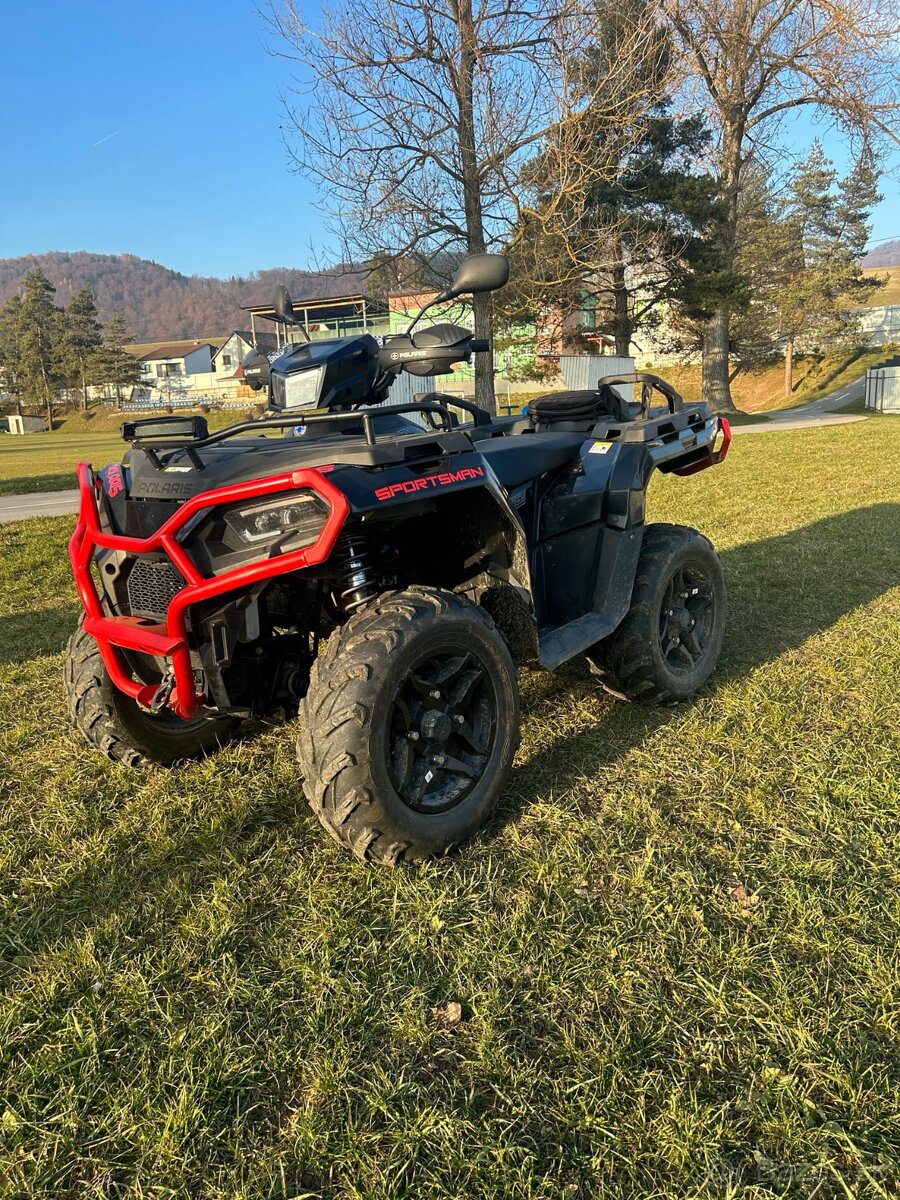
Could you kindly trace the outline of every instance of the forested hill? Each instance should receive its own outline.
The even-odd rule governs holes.
[[[297,298],[346,294],[362,289],[362,271],[350,269],[316,273],[288,268],[269,268],[246,278],[219,279],[185,275],[132,255],[113,256],[82,252],[50,252],[45,254],[0,260],[0,305],[20,289],[25,275],[39,265],[57,288],[56,302],[63,305],[76,290],[88,283],[95,295],[101,320],[105,322],[115,313],[124,313],[129,334],[137,341],[221,335],[247,326],[247,315],[241,313],[241,305],[270,302],[276,283],[284,283]]]
[[[900,266],[900,239],[894,239],[875,247],[866,254],[861,261],[864,268],[890,267]]]

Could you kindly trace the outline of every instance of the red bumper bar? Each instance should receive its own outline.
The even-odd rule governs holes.
[[[316,469],[306,469],[211,490],[188,499],[150,538],[137,538],[104,533],[101,528],[96,494],[100,486],[88,464],[80,463],[77,469],[81,500],[79,518],[68,549],[77,588],[86,614],[83,627],[95,638],[114,686],[146,707],[152,704],[159,687],[134,680],[119,652],[120,648],[171,659],[175,685],[167,703],[185,721],[194,718],[204,697],[196,691],[185,616],[192,605],[278,575],[321,563],[329,556],[350,508],[346,497]],[[330,512],[314,545],[245,565],[214,577],[204,577],[178,540],[178,534],[192,517],[204,510],[294,489],[312,489],[326,504]],[[170,603],[164,625],[139,617],[106,617],[91,570],[96,547],[122,551],[133,555],[164,552],[187,582]]]

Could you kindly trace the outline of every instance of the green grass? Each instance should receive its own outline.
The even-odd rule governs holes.
[[[119,435],[120,426],[127,417],[109,410],[94,410],[89,419],[76,412],[60,417],[59,426],[50,433],[0,437],[0,496],[62,490],[75,487],[75,465],[80,461],[91,461],[96,468],[121,458],[126,448]],[[237,409],[207,414],[210,431],[214,431],[244,419],[245,411]],[[249,402],[248,411],[254,406]]]
[[[49,433],[0,437],[0,496],[18,494],[63,490],[76,487],[75,466],[80,461],[88,461],[99,467],[120,458],[126,447],[117,435],[105,433],[69,433],[56,431]]]
[[[77,614],[64,556],[69,518],[0,526],[0,1194],[12,1197],[139,1197],[487,1200],[896,1197],[900,1168],[900,719],[900,423],[878,422],[738,439],[725,466],[688,480],[660,479],[652,485],[651,517],[701,525],[718,544],[732,603],[726,646],[714,684],[692,705],[659,712],[613,703],[581,668],[524,676],[524,742],[501,810],[484,836],[454,857],[418,869],[368,870],[329,841],[304,805],[288,727],[261,731],[204,763],[143,776],[105,762],[69,728],[63,708],[61,648]],[[440,1010],[459,1002],[463,1021],[448,1025]]]

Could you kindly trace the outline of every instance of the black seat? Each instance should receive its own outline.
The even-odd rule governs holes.
[[[514,435],[477,441],[476,449],[487,460],[498,479],[507,488],[514,487],[571,461],[577,456],[585,440],[584,435],[579,433],[536,433]]]

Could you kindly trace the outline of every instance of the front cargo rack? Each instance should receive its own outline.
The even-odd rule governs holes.
[[[446,434],[456,432],[458,427],[445,402],[430,399],[401,405],[391,405],[377,411],[369,409],[340,413],[304,413],[302,409],[290,414],[239,423],[209,435],[203,418],[183,418],[188,436],[181,436],[172,428],[177,422],[167,418],[154,418],[126,423],[122,427],[122,436],[145,455],[158,471],[165,467],[159,454],[171,451],[184,451],[197,470],[203,470],[202,450],[246,433],[258,434],[267,430],[284,429],[299,426],[361,426],[366,447],[377,447],[379,438],[374,426],[376,416],[395,416],[407,413],[420,413],[429,417],[430,429],[423,429],[423,437],[438,432]],[[472,413],[476,425],[490,424],[490,415],[466,401],[453,398],[452,404]],[[389,434],[382,437],[396,439],[396,434]]]

